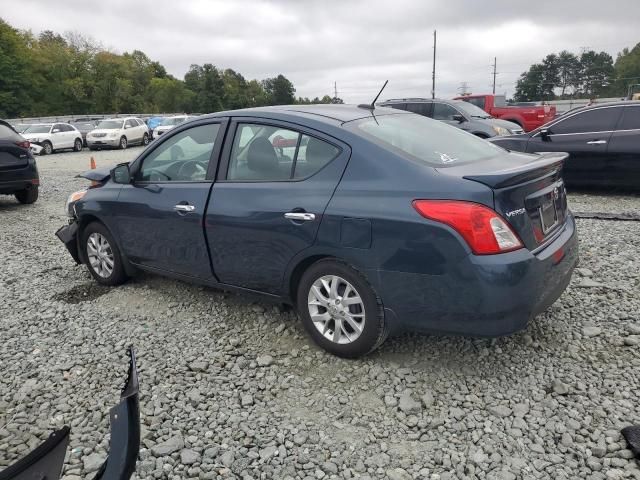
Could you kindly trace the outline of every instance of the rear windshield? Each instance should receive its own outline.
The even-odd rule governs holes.
[[[97,126],[98,129],[122,129],[123,123],[123,121],[113,120],[105,120],[100,122]]]
[[[24,133],[49,133],[52,125],[50,124],[42,125],[38,124],[36,125],[32,125],[27,128]]]
[[[389,150],[407,157],[438,167],[443,167],[475,162],[490,158],[504,152],[501,148],[475,136],[445,123],[433,120],[420,115],[410,114],[400,114],[371,117],[349,123],[347,127],[362,136],[371,140]]]

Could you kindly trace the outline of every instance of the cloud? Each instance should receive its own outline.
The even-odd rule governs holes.
[[[429,96],[431,87],[432,32],[438,30],[436,93],[448,98],[456,94],[461,82],[466,81],[476,93],[490,91],[492,58],[498,57],[498,91],[511,94],[520,73],[547,54],[565,49],[578,52],[584,47],[607,51],[615,56],[617,52],[640,41],[637,24],[640,13],[640,0],[619,0],[614,3],[590,0],[540,1],[535,3],[495,0],[490,3],[468,0],[450,0],[446,2],[401,0],[386,1],[378,0],[255,0],[233,1],[189,0],[178,2],[170,0],[89,2],[82,0],[51,2],[44,0],[4,0],[2,17],[14,26],[39,32],[48,29],[60,32],[75,31],[93,38],[107,47],[120,52],[138,49],[165,65],[170,73],[181,78],[191,64],[210,62],[220,67],[234,69],[248,78],[264,78],[282,73],[295,83],[298,95],[313,97],[332,93],[335,80],[339,95],[347,101],[356,103],[372,99],[386,78],[391,81],[382,97]]]

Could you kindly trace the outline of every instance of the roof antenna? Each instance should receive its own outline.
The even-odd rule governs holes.
[[[362,104],[358,105],[358,108],[363,108],[371,110],[375,110],[375,103],[388,83],[388,80],[386,80],[380,91],[371,103],[372,104]]]

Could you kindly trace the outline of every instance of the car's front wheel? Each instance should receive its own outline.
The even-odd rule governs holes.
[[[149,136],[146,132],[143,136],[142,143],[145,146],[149,144]]]
[[[83,230],[82,241],[82,246],[85,260],[90,273],[97,282],[103,285],[112,286],[119,285],[126,281],[128,277],[125,271],[118,246],[107,228],[102,224],[94,221]]]
[[[346,264],[335,260],[327,259],[313,264],[303,275],[298,286],[297,299],[298,312],[306,329],[317,344],[332,354],[347,358],[357,358],[374,350],[383,343],[388,334],[381,302],[374,290],[361,273]]]
[[[79,138],[77,138],[74,143],[74,147],[73,150],[77,152],[81,151],[83,147],[83,143],[81,139]]]
[[[52,153],[53,152],[53,148],[51,142],[47,141],[46,141],[42,143],[42,153],[46,155],[48,155]]]
[[[119,143],[120,149],[126,149],[128,144],[127,139],[125,136],[122,136]]]

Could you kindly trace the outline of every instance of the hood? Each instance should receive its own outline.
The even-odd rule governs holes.
[[[92,169],[84,172],[76,176],[76,178],[84,178],[93,181],[104,182],[110,178],[110,172],[113,167],[102,167],[100,168]]]
[[[112,133],[116,133],[120,132],[121,129],[93,129],[95,130],[91,130],[89,133],[93,134],[98,133],[103,133],[107,134]]]
[[[49,138],[51,134],[49,133],[32,133],[24,134],[25,133],[21,134],[25,139],[30,140],[40,138]]]

